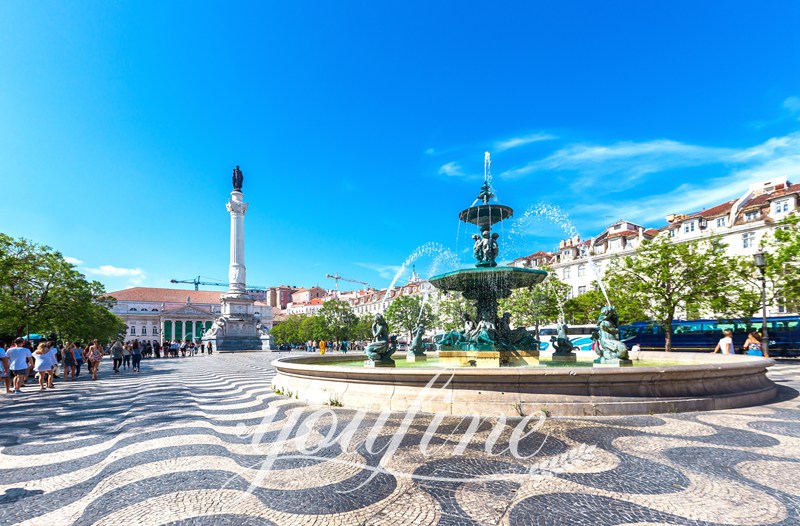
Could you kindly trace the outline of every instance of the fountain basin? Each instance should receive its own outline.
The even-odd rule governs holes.
[[[509,291],[515,289],[533,286],[543,281],[547,275],[546,271],[538,269],[521,268],[505,266],[497,266],[495,267],[481,267],[461,269],[432,277],[428,281],[435,287],[442,290],[464,292],[470,295],[480,291]]]
[[[471,207],[460,212],[459,217],[460,221],[471,223],[483,228],[488,227],[513,216],[513,209],[505,205],[493,204],[485,204],[477,206]]]
[[[277,371],[272,387],[311,404],[327,404],[374,411],[413,411],[454,415],[520,416],[544,412],[554,416],[599,416],[665,413],[726,409],[762,404],[775,397],[778,389],[765,373],[774,360],[760,357],[642,351],[630,353],[632,360],[665,361],[681,364],[610,369],[561,367],[552,369],[518,368],[402,368],[368,369],[363,367],[337,366],[337,362],[365,359],[366,355],[349,355],[309,357],[302,356],[281,358],[272,362]]]

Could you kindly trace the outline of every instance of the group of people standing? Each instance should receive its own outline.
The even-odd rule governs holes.
[[[0,374],[7,393],[20,394],[30,375],[34,374],[38,381],[40,390],[55,389],[53,379],[58,378],[57,374],[59,366],[63,367],[63,381],[74,381],[80,374],[83,363],[87,364],[92,380],[96,380],[100,363],[105,353],[103,346],[97,339],[85,346],[78,343],[67,342],[62,346],[49,341],[39,343],[34,350],[32,343],[22,338],[17,338],[7,350],[4,342],[0,342]]]

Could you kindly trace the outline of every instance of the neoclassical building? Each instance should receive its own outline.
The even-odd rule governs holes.
[[[728,201],[700,211],[689,213],[673,213],[665,216],[666,225],[656,229],[648,228],[623,219],[614,223],[592,239],[583,240],[576,238],[562,240],[557,251],[550,252],[540,251],[513,261],[510,265],[533,268],[548,266],[559,279],[571,287],[570,298],[590,290],[591,284],[608,269],[613,259],[636,252],[642,241],[652,239],[658,236],[668,236],[672,242],[692,241],[711,236],[719,236],[726,245],[728,255],[752,257],[759,249],[760,242],[777,228],[777,223],[791,214],[797,214],[800,209],[800,184],[793,184],[784,177],[777,177],[770,180],[751,184],[738,199]],[[778,315],[786,313],[785,306],[777,304],[767,306],[767,315]]]
[[[198,340],[221,313],[220,298],[222,292],[138,287],[107,293],[117,301],[111,311],[123,319],[128,327],[126,341],[139,340],[155,340],[161,343],[165,341],[191,339]],[[256,314],[268,328],[272,328],[273,318],[272,307],[260,302],[255,302]]]

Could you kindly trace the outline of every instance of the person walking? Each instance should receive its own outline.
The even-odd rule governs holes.
[[[34,371],[36,371],[41,391],[45,391],[47,386],[51,385],[52,381],[51,377],[53,368],[52,359],[50,355],[50,348],[48,344],[43,342],[38,345],[32,356],[34,360]]]
[[[119,373],[119,367],[121,366],[123,358],[123,345],[117,340],[115,340],[110,350],[113,362],[113,369],[115,373]]]
[[[92,380],[97,380],[97,376],[99,371],[99,367],[104,355],[104,349],[97,339],[94,339],[92,345],[87,346],[86,353],[89,365],[89,369],[92,375]]]
[[[324,355],[326,351],[326,347],[327,345],[325,340],[321,340],[319,343],[320,355]]]
[[[2,380],[6,389],[6,393],[9,394],[13,393],[11,386],[11,382],[10,361],[7,355],[6,350],[6,346],[4,341],[0,341],[0,377]]]
[[[731,329],[725,329],[723,332],[723,337],[720,339],[712,353],[716,353],[720,352],[727,355],[730,354],[734,354],[733,341],[732,339],[733,333]]]
[[[74,378],[78,379],[84,360],[84,352],[82,346],[79,342],[76,342],[73,347],[73,351],[75,362],[75,373]]]
[[[28,374],[28,371],[33,362],[32,354],[29,349],[25,346],[25,341],[22,337],[15,340],[14,346],[8,349],[7,353],[9,360],[9,367],[14,376],[14,393],[18,394],[22,393],[21,389]]]
[[[56,343],[57,342],[48,342],[48,355],[51,365],[51,369],[48,377],[47,388],[54,388],[53,381],[54,378],[59,378],[58,374],[58,370],[61,354]]]
[[[141,347],[136,347],[131,349],[132,367],[133,372],[138,373],[140,369],[140,365],[142,357],[142,351]]]
[[[66,342],[62,355],[63,372],[65,381],[75,380],[76,362],[74,346],[71,342]]]
[[[122,351],[122,367],[127,370],[131,365],[131,357],[133,349],[135,349],[140,353],[140,348],[137,342],[133,342],[136,344],[132,346],[129,344],[124,345]]]

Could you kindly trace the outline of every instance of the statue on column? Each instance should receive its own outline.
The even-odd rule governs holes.
[[[238,165],[233,171],[232,181],[234,190],[241,191],[243,183],[243,174]]]

